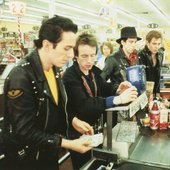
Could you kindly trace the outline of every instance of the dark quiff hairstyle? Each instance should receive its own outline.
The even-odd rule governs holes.
[[[83,33],[84,34],[79,35],[77,39],[76,44],[74,48],[74,55],[77,56],[78,56],[78,49],[79,45],[88,45],[94,47],[96,47],[96,53],[97,55],[98,48],[97,41],[95,36],[91,34],[87,34]]]
[[[113,47],[111,43],[109,42],[103,42],[100,47],[101,52],[103,55],[103,46],[107,46],[110,50],[110,53],[114,52],[113,51]]]
[[[159,39],[159,38],[163,39],[161,32],[154,30],[153,30],[149,32],[148,33],[146,36],[146,41],[148,41],[150,43],[152,39],[152,38]]]
[[[62,33],[70,31],[74,33],[77,33],[78,28],[76,24],[72,23],[74,22],[68,18],[63,17],[61,16],[55,15],[55,16],[49,19],[48,19],[44,22],[42,24],[39,31],[39,39],[35,40],[34,39],[34,43],[37,48],[41,48],[43,40],[47,40],[53,43],[53,48],[55,48],[58,42],[60,42],[62,39]]]

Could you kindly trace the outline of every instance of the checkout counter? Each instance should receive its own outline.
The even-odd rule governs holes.
[[[170,150],[170,134],[169,130],[151,130],[150,127],[144,127],[140,125],[135,121],[123,121],[119,123],[112,129],[112,116],[115,111],[124,111],[125,115],[130,119],[137,112],[138,112],[146,106],[147,102],[147,97],[145,91],[133,102],[128,105],[124,106],[120,106],[112,108],[106,110],[107,112],[107,122],[106,133],[105,135],[102,149],[93,149],[92,154],[92,159],[85,164],[80,170],[112,170],[110,169],[117,170],[157,170],[170,169],[170,160],[169,156]]]

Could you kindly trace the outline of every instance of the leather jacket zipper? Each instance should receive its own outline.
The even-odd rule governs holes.
[[[45,131],[47,126],[49,114],[49,100],[47,98],[47,111],[45,124],[44,129]],[[40,151],[38,149],[36,156],[36,160],[38,160]]]
[[[66,118],[67,127],[66,132],[67,137],[68,137],[68,133],[69,125],[68,119],[67,106],[68,99],[65,89],[65,87],[63,87],[63,89],[65,96],[65,105],[64,106]]]

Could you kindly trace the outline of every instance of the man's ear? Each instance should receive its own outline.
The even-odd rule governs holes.
[[[44,49],[48,50],[49,49],[53,46],[53,44],[47,40],[43,40],[42,44],[43,44]]]
[[[146,44],[148,47],[149,43],[146,39]]]
[[[126,42],[124,40],[121,40],[120,44],[122,45]]]

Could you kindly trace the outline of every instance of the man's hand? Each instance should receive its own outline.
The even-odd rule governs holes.
[[[133,101],[137,98],[138,92],[137,94],[137,89],[133,86],[127,89],[122,93],[118,96],[114,97],[113,104],[117,105],[120,104],[125,104]]]
[[[87,123],[84,121],[82,121],[76,117],[74,117],[72,121],[72,125],[76,131],[77,130],[79,133],[89,135],[93,135],[94,134],[94,130],[93,130],[92,126],[91,126]]]
[[[81,139],[77,139],[73,140],[62,139],[61,147],[68,149],[70,149],[77,152],[82,153],[84,153],[90,150],[91,148],[92,150],[91,143],[90,141],[86,141]]]
[[[133,86],[132,85],[130,82],[126,81],[125,81],[121,83],[120,84],[116,92],[117,94],[121,94],[122,93],[127,89]]]

